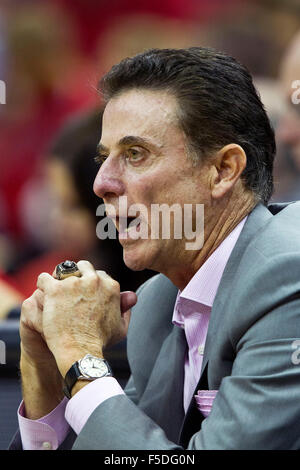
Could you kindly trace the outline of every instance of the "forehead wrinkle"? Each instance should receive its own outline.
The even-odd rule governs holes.
[[[160,150],[166,148],[170,143],[168,137],[170,133],[170,127],[182,131],[178,117],[178,104],[174,95],[166,91],[162,92],[157,90],[128,90],[112,98],[109,101],[106,106],[103,119],[104,123],[108,122],[111,129],[114,127],[125,133],[125,137],[132,137],[131,129],[136,137],[136,131],[138,131],[138,137],[146,139],[148,144],[152,145]],[[119,134],[119,139],[120,145],[132,145],[134,142],[125,141],[121,142],[123,138]],[[129,128],[132,122],[134,130]],[[121,115],[123,119],[120,121]]]
[[[106,109],[109,107],[110,103],[114,103],[119,107],[118,112],[131,112],[131,106],[132,102],[135,107],[135,98],[140,99],[141,101],[141,106],[139,110],[141,114],[140,118],[145,122],[149,116],[153,117],[153,112],[156,117],[160,117],[162,121],[171,124],[178,124],[178,119],[177,110],[178,104],[175,96],[167,90],[162,91],[160,90],[153,90],[145,88],[146,89],[135,89],[127,90],[110,99],[110,100],[107,104]],[[136,115],[136,108],[134,107],[132,111]]]

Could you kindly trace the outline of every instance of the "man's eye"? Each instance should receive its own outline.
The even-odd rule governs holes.
[[[100,155],[96,155],[94,158],[94,161],[98,164],[100,165],[104,163],[104,162],[107,158],[107,156],[102,154],[98,154]]]
[[[128,149],[126,153],[126,159],[133,162],[136,162],[142,159],[143,158],[143,154],[140,150],[134,149]]]

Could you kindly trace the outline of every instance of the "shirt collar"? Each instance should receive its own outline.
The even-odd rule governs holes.
[[[177,296],[173,316],[173,323],[182,324],[183,320],[178,310],[179,306],[184,304],[185,306],[192,305],[193,303],[205,305],[207,307],[211,308],[213,304],[226,264],[237,241],[247,218],[246,216],[226,238],[199,269],[187,285],[181,292],[179,289]]]

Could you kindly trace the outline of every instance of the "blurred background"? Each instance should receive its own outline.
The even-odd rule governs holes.
[[[102,100],[97,91],[97,84],[102,74],[121,59],[152,47],[183,47],[199,45],[213,47],[231,54],[249,68],[275,129],[278,149],[275,167],[275,187],[273,201],[291,201],[300,199],[300,93],[300,0],[42,0],[0,0],[0,80],[6,84],[5,104],[0,103],[0,340],[5,342],[7,357],[0,359],[0,449],[6,448],[17,426],[16,412],[21,396],[18,374],[19,347],[18,324],[21,302],[34,291],[38,274],[43,271],[52,272],[55,266],[64,259],[90,259],[98,269],[104,269],[120,282],[122,290],[135,289],[154,273],[148,272],[133,273],[124,266],[121,249],[117,241],[99,240],[96,236],[96,208],[100,201],[93,194],[92,185],[97,169],[93,159],[101,134]],[[129,375],[124,342],[107,352],[118,379],[123,385]]]

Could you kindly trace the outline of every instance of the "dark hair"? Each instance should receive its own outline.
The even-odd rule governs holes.
[[[175,96],[179,105],[179,123],[188,138],[189,145],[198,158],[204,157],[230,143],[239,144],[245,151],[247,158],[247,165],[241,176],[246,188],[250,190],[266,205],[273,191],[273,164],[276,148],[274,133],[266,113],[248,70],[232,57],[209,48],[193,47],[186,49],[152,49],[130,58],[126,58],[112,68],[101,80],[100,87],[106,101],[128,89],[143,88],[158,90],[167,90]]]
[[[96,109],[76,115],[69,119],[61,128],[48,150],[49,156],[56,159],[62,160],[69,169],[82,205],[86,207],[96,218],[96,210],[101,201],[93,191],[93,183],[99,169],[98,164],[94,161],[97,151],[97,145],[101,137],[102,117],[103,109]]]

